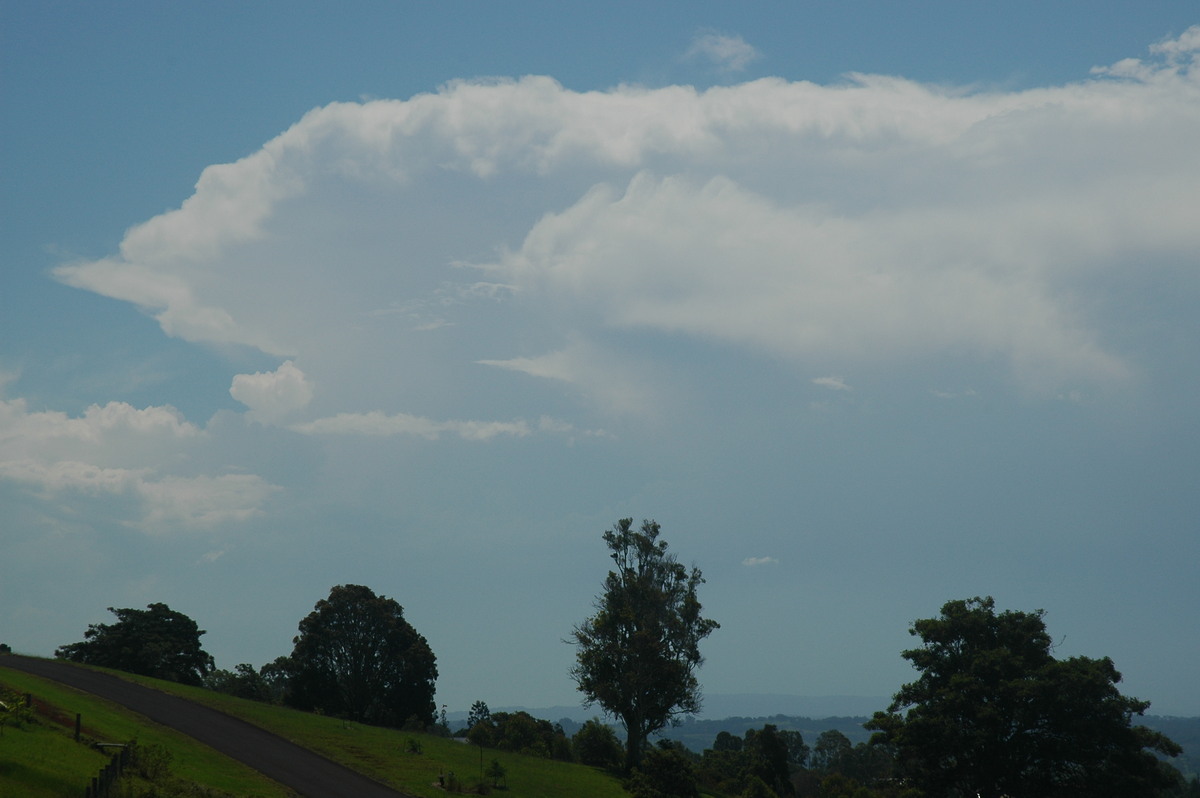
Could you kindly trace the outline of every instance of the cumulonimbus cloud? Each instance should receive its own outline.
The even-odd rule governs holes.
[[[786,360],[871,368],[946,357],[1004,366],[1022,384],[1057,392],[1064,383],[1106,384],[1126,379],[1136,367],[1105,327],[1108,276],[1136,262],[1143,275],[1200,250],[1200,229],[1192,217],[1200,164],[1193,142],[1200,136],[1200,27],[1153,47],[1148,57],[1063,86],[1007,92],[929,86],[895,77],[855,75],[832,87],[772,78],[700,91],[680,86],[574,92],[545,77],[453,83],[413,99],[334,104],[312,111],[259,151],[237,162],[209,167],[181,207],[131,228],[116,255],[63,265],[55,273],[66,283],[131,302],[154,314],[166,332],[189,340],[241,344],[305,362],[305,375],[326,392],[319,413],[290,371],[238,376],[233,391],[262,420],[309,411],[296,430],[397,429],[430,436],[452,431],[396,403],[400,385],[419,379],[433,391],[450,369],[485,364],[568,382],[578,391],[607,391],[616,407],[638,391],[587,377],[569,357],[599,350],[607,332],[658,334],[739,347]],[[522,434],[511,422],[483,421],[478,429]],[[486,298],[463,289],[481,283],[501,288]],[[373,413],[338,416],[348,406],[377,408]],[[483,407],[465,407],[454,415],[479,419]]]

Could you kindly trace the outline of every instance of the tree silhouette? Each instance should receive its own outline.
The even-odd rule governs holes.
[[[632,518],[623,519],[603,535],[617,569],[609,572],[596,603],[596,614],[575,627],[572,636],[577,646],[576,663],[571,672],[588,705],[598,703],[606,712],[620,719],[627,733],[625,770],[629,772],[639,764],[646,737],[686,713],[697,714],[702,700],[695,671],[703,661],[698,644],[720,625],[702,617],[696,589],[704,581],[699,568],[685,569],[667,550],[667,542],[659,540],[660,526],[652,521],[644,521],[640,530],[632,529]]]

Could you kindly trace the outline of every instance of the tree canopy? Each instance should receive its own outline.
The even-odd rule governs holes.
[[[436,659],[427,642],[403,617],[403,608],[397,602],[360,585],[333,586],[327,599],[321,599],[299,625],[299,635],[294,638],[294,649],[287,665],[289,672],[285,702],[302,709],[318,709],[329,714],[381,725],[399,726],[414,720],[424,726],[434,723],[435,703]]]
[[[115,624],[89,624],[83,641],[59,647],[54,653],[57,658],[198,686],[215,667],[213,658],[201,648],[200,637],[205,634],[190,617],[172,610],[165,603],[152,603],[144,610],[129,608],[108,608],[118,619]]]
[[[574,627],[572,637],[577,646],[576,663],[571,672],[588,705],[598,703],[606,712],[620,719],[627,733],[626,770],[631,771],[639,762],[646,737],[684,714],[700,712],[701,695],[695,671],[703,663],[698,644],[720,625],[702,616],[696,589],[704,582],[699,568],[685,569],[667,549],[667,541],[659,539],[660,527],[655,521],[644,521],[640,530],[632,528],[632,518],[623,519],[602,535],[617,568],[608,573],[602,594],[596,600],[596,614]]]
[[[996,613],[992,597],[947,602],[938,618],[916,620],[909,632],[921,638],[922,646],[902,653],[921,674],[916,681],[902,686],[887,712],[877,713],[867,726],[878,731],[875,739],[895,745],[902,774],[931,798],[964,795],[999,798],[1150,795],[1163,778],[1151,750],[1173,756],[1181,750],[1169,738],[1130,722],[1150,704],[1121,695],[1116,686],[1121,678],[1110,659],[1078,657],[1058,661],[1044,623],[1044,611]]]

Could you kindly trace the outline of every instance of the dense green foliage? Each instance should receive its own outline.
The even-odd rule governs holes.
[[[480,699],[473,703],[468,715],[466,728],[469,730],[474,728],[479,722],[489,720],[491,715],[488,705]]]
[[[289,661],[285,701],[293,707],[309,710],[318,709],[328,714],[381,725],[398,726],[415,723],[423,728],[434,723],[435,703],[436,659],[426,640],[403,618],[403,608],[395,601],[360,585],[333,586],[327,599],[319,601],[312,612],[301,621]]]
[[[93,624],[86,630],[84,641],[59,647],[54,653],[57,658],[193,685],[200,685],[205,676],[215,668],[213,658],[202,649],[199,638],[206,633],[188,616],[170,609],[165,603],[153,603],[146,610],[107,608],[119,618],[115,624]]]
[[[940,617],[916,621],[909,632],[923,641],[921,647],[902,652],[921,676],[900,689],[888,711],[877,713],[868,726],[879,731],[878,739],[895,746],[902,775],[932,798],[966,795],[996,798],[1151,795],[1164,784],[1153,750],[1172,756],[1180,750],[1167,737],[1130,722],[1147,708],[1149,703],[1122,696],[1116,686],[1121,677],[1110,660],[1080,657],[1056,660],[1041,612],[996,612],[992,598],[951,601],[943,606]]]
[[[665,740],[660,740],[658,745],[648,749],[637,767],[626,782],[626,788],[634,798],[699,798],[699,785],[695,768],[683,749]]]
[[[725,731],[718,733],[712,747],[703,752],[698,769],[701,782],[706,787],[730,795],[746,794],[772,796],[792,796],[795,791],[792,775],[802,768],[810,751],[799,732],[778,729],[774,724],[766,724],[760,729],[748,729],[742,738]]]
[[[697,714],[702,700],[695,671],[703,661],[698,644],[719,626],[716,622],[702,617],[697,591],[703,580],[698,568],[689,571],[667,552],[667,542],[659,539],[660,525],[644,520],[640,530],[632,529],[632,518],[623,519],[603,535],[617,569],[608,573],[602,594],[596,601],[596,614],[574,628],[572,637],[577,645],[576,665],[570,671],[588,704],[596,703],[621,721],[627,733],[625,770],[630,771],[638,765],[646,736],[661,729],[681,714]]]
[[[477,746],[572,762],[571,746],[561,726],[545,720],[535,718],[524,711],[510,712],[498,712],[480,716],[468,732],[468,741]]]
[[[621,766],[624,756],[624,749],[612,728],[594,718],[585,722],[571,739],[572,750],[576,760],[582,764],[614,770]]]
[[[241,663],[236,666],[233,672],[221,669],[215,670],[205,677],[203,686],[208,689],[245,699],[259,701],[271,701],[273,697],[272,686],[262,674],[247,663]]]

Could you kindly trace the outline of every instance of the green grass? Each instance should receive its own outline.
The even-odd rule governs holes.
[[[51,716],[39,714],[36,723],[26,723],[22,728],[6,727],[0,742],[0,795],[57,798],[64,795],[81,795],[92,777],[108,762],[108,756],[73,739],[75,713],[82,715],[84,742],[127,742],[134,739],[141,745],[162,745],[172,753],[171,771],[182,779],[245,798],[286,798],[290,792],[250,768],[224,756],[186,736],[156,724],[117,705],[69,687],[0,665],[0,685],[22,694],[31,693],[36,700],[50,704]]]
[[[75,743],[71,737],[37,723],[27,723],[18,728],[7,726],[0,737],[0,795],[33,798],[58,798],[65,795],[81,795],[84,788],[108,761],[108,757],[94,749]]]
[[[435,785],[439,777],[454,772],[464,787],[474,787],[480,780],[480,748],[436,736],[368,726],[232,697],[202,689],[108,670],[121,677],[201,703],[255,724],[409,794],[430,798],[444,798],[448,793]],[[105,730],[116,741],[137,737],[142,744],[161,743],[174,752],[173,770],[181,777],[240,796],[284,796],[287,792],[253,772],[186,738],[103,701],[59,684],[0,667],[0,681],[21,692],[31,692],[73,712],[84,712],[84,726]],[[485,769],[495,758],[506,770],[507,789],[491,793],[508,798],[626,798],[618,778],[599,769],[485,748],[482,755]],[[275,790],[230,777],[233,766],[250,773]],[[11,794],[0,770],[0,797]],[[4,742],[0,741],[0,764],[8,760]],[[409,740],[419,743],[421,754],[409,752]],[[27,763],[24,756],[15,761]],[[89,768],[87,778],[95,774]]]
[[[447,792],[435,786],[439,776],[454,772],[465,787],[472,787],[480,781],[480,748],[437,736],[364,725],[232,697],[207,690],[144,677],[116,674],[151,687],[179,695],[251,722],[400,790],[427,798],[444,798]],[[599,769],[490,749],[482,751],[485,770],[494,758],[506,769],[507,789],[491,793],[516,798],[627,798],[618,778]],[[409,753],[408,740],[417,741],[423,753]]]

